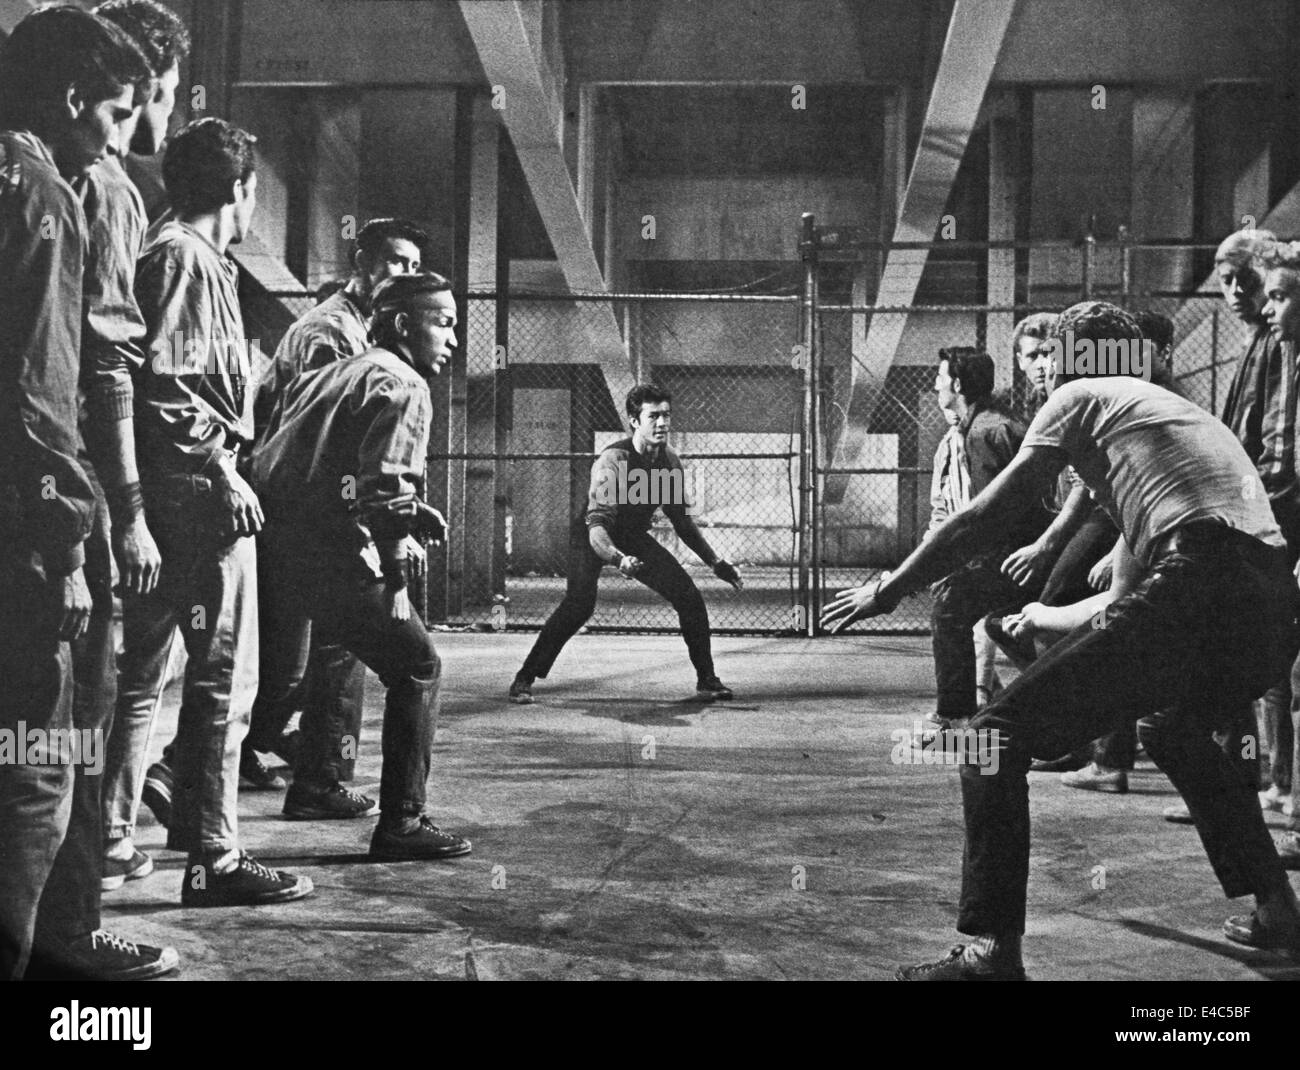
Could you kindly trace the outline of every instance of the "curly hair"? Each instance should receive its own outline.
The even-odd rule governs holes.
[[[162,164],[164,183],[174,206],[179,213],[190,215],[217,210],[232,200],[232,187],[235,181],[246,181],[255,169],[255,136],[219,118],[206,117],[187,124],[169,140]]]
[[[642,406],[646,404],[671,403],[671,395],[667,391],[652,384],[640,384],[629,391],[625,401],[625,409],[630,420],[635,421],[640,418]]]
[[[1259,251],[1256,256],[1256,265],[1264,270],[1279,269],[1279,268],[1300,271],[1300,242],[1275,242],[1269,244]]]

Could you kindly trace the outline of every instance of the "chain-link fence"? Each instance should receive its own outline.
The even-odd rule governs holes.
[[[1170,317],[1174,327],[1173,373],[1181,389],[1192,401],[1219,413],[1244,341],[1244,330],[1209,284],[1213,247],[1184,242],[1138,244],[1122,240],[1073,244],[1000,242],[912,244],[903,247],[903,269],[888,270],[884,254],[898,251],[869,242],[851,242],[835,231],[835,252],[850,251],[877,287],[877,304],[826,297],[825,289],[810,279],[804,301],[816,305],[818,329],[812,355],[818,367],[819,476],[812,535],[810,615],[838,590],[872,579],[901,562],[920,541],[928,525],[934,456],[948,425],[933,395],[938,349],[949,346],[975,346],[990,353],[998,369],[997,387],[1007,392],[1014,410],[1027,413],[1028,385],[1015,363],[1010,341],[1015,322],[1034,311],[1057,311],[1085,297],[1113,301],[1133,311],[1150,310]],[[925,594],[906,600],[891,615],[855,625],[855,630],[879,632],[928,630],[930,599]],[[907,256],[919,250],[942,257],[939,271],[917,270],[908,279]],[[843,276],[843,257],[826,264],[805,256],[810,274]],[[1007,299],[1007,304],[971,301],[978,293]],[[916,303],[891,305],[884,299],[914,298]]]
[[[431,577],[430,610],[435,619],[498,628],[539,627],[564,595],[571,543],[583,541],[592,463],[601,449],[628,435],[623,401],[632,385],[653,381],[673,396],[671,444],[686,466],[684,487],[692,518],[715,551],[741,566],[746,586],[739,593],[716,579],[658,513],[652,533],[686,568],[704,593],[715,631],[775,631],[793,627],[796,491],[803,372],[796,368],[797,300],[792,297],[633,295],[572,297],[470,295],[462,320],[464,362],[451,367],[447,427],[436,429],[430,459],[430,499],[446,512],[453,534]],[[677,615],[664,599],[612,569],[607,568],[590,628],[677,630]]]
[[[1029,391],[1010,351],[1013,324],[1031,311],[1059,310],[1086,295],[1163,313],[1175,322],[1174,374],[1188,398],[1218,413],[1244,341],[1243,329],[1210,285],[1211,247],[1182,242],[1143,245],[1119,242],[919,244],[932,258],[907,287],[885,267],[889,247],[806,265],[802,296],[649,294],[595,295],[468,295],[461,314],[461,354],[432,385],[435,401],[427,496],[450,520],[448,544],[431,554],[427,609],[433,622],[498,629],[539,627],[564,595],[575,524],[585,512],[592,464],[601,449],[629,434],[622,403],[630,386],[653,381],[673,394],[671,445],[683,458],[692,517],[715,551],[740,565],[746,586],[739,593],[715,579],[659,514],[652,532],[697,581],[716,631],[809,633],[828,596],[896,566],[918,544],[929,522],[933,458],[948,425],[933,396],[937,350],[943,346],[974,345],[991,353],[999,370],[997,384],[1022,409]],[[659,595],[607,568],[591,629],[677,630],[676,613]],[[922,595],[857,630],[891,632],[928,630],[929,600]],[[280,294],[300,312],[314,303],[308,294]]]

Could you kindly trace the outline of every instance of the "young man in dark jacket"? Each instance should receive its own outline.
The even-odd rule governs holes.
[[[624,577],[635,578],[670,601],[676,611],[697,678],[697,694],[708,700],[733,698],[733,693],[717,678],[712,659],[707,609],[697,587],[675,558],[648,532],[656,510],[662,508],[680,539],[721,579],[739,590],[743,584],[734,565],[716,555],[689,513],[682,462],[667,444],[671,418],[671,396],[653,385],[643,384],[630,390],[624,405],[634,434],[607,447],[593,464],[587,510],[572,523],[566,595],[545,625],[509,690],[510,701],[522,704],[533,703],[531,688],[535,678],[546,678],[563,646],[594,613],[599,577],[604,564],[614,565]]]

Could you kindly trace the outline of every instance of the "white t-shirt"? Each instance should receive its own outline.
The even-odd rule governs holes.
[[[1274,546],[1285,546],[1257,470],[1232,432],[1210,413],[1158,386],[1129,376],[1077,379],[1055,389],[1029,428],[1022,445],[1060,448],[1099,503],[1117,524],[1137,559],[1146,564],[1152,544],[1182,524],[1204,520],[1218,521]]]

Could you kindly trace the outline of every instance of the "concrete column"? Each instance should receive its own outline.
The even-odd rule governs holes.
[[[1012,98],[1006,102],[1011,111],[999,107],[989,121],[988,237],[990,241],[1013,241],[1016,235],[1017,148],[1019,135]],[[1016,313],[990,312],[986,324],[986,348],[995,363],[995,388],[1000,389],[1010,387],[1013,377],[1011,341]],[[1016,258],[1015,249],[989,249],[987,255],[987,286],[986,299],[990,305],[1012,305],[1015,301],[1015,278]]]

